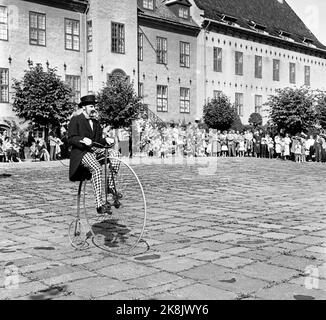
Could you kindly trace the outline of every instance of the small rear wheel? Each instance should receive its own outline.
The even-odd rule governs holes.
[[[76,219],[70,223],[69,228],[68,237],[69,235],[69,240],[72,246],[77,249],[82,250],[80,249],[85,249],[86,245],[86,238],[87,240],[86,230],[80,219]]]

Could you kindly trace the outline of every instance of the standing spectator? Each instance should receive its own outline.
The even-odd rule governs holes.
[[[246,156],[251,157],[253,156],[253,135],[252,131],[245,131],[245,142]]]
[[[261,142],[261,137],[259,133],[259,131],[255,131],[253,137],[253,149],[254,155],[256,158],[260,158]]]
[[[300,140],[296,138],[297,139],[293,140],[294,146],[295,162],[301,162],[301,160],[302,150]]]
[[[274,142],[271,136],[270,135],[266,135],[266,139],[268,150],[269,159],[273,159],[274,155]]]
[[[315,141],[312,134],[311,136],[310,134],[309,138],[306,143],[306,146],[308,149],[309,150],[308,161],[313,161],[313,160],[315,156],[315,152],[314,147]]]
[[[221,148],[222,156],[225,157],[226,157],[228,152],[227,137],[227,131],[225,131],[220,135],[221,143]]]
[[[226,137],[227,141],[228,151],[228,156],[230,157],[234,157],[235,155],[235,135],[233,130],[230,130]]]
[[[284,160],[288,160],[290,157],[290,150],[291,138],[290,138],[288,133],[286,133],[286,135],[284,139]]]
[[[267,155],[268,149],[266,135],[262,134],[261,141],[261,157],[263,158],[267,158]]]
[[[238,137],[238,141],[239,147],[238,151],[239,153],[239,157],[244,157],[245,153],[245,139],[243,134],[240,134]]]
[[[50,132],[49,135],[50,154],[50,161],[52,161],[56,160],[56,147],[57,145],[56,136],[54,132]]]
[[[319,135],[316,135],[315,140],[314,146],[315,154],[315,161],[317,162],[321,162],[321,154],[322,142]]]
[[[277,134],[274,139],[275,144],[275,148],[276,158],[279,159],[281,158],[281,138],[279,134]]]

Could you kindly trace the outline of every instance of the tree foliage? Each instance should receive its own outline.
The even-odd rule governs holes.
[[[318,121],[318,125],[323,129],[326,130],[326,92],[318,90],[316,93],[316,108]]]
[[[241,120],[240,116],[237,114],[236,113],[234,120],[231,125],[231,126],[230,130],[231,128],[232,130],[242,132],[244,128],[244,127]]]
[[[111,125],[114,129],[121,128],[125,128],[130,127],[132,121],[138,117],[141,105],[140,99],[137,95],[134,90],[133,84],[128,81],[125,77],[121,76],[114,76],[108,80],[106,85],[99,93],[97,97],[100,116],[103,123],[107,125]]]
[[[13,81],[13,110],[16,112],[17,116],[25,121],[30,121],[33,125],[44,126],[47,130],[51,127],[55,128],[59,127],[62,123],[66,122],[69,117],[75,108],[75,104],[71,100],[71,89],[56,73],[56,68],[48,68],[45,72],[40,64],[25,71],[23,78],[20,81],[15,79]]]
[[[262,125],[263,121],[261,114],[255,112],[251,114],[248,121],[250,125],[251,125],[255,128]]]
[[[279,131],[283,130],[293,135],[299,132],[306,132],[311,128],[315,126],[317,119],[317,113],[314,104],[314,95],[306,88],[293,89],[291,88],[286,88],[284,89],[278,89],[275,95],[269,97],[268,101],[265,105],[268,107],[271,123],[277,127]]]
[[[205,123],[211,128],[221,130],[229,130],[236,117],[236,113],[234,107],[230,102],[227,96],[222,93],[205,105],[203,109],[203,118]]]

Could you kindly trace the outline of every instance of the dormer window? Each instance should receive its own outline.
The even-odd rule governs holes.
[[[221,17],[222,22],[223,22],[231,26],[235,26],[238,27],[240,26],[236,23],[238,20],[238,19],[232,16],[224,14],[222,14]]]
[[[185,19],[189,19],[189,8],[187,7],[180,6],[179,9],[179,17]]]
[[[279,36],[283,39],[289,41],[294,42],[294,39],[291,38],[291,34],[285,31],[281,30],[279,32]]]
[[[310,47],[316,48],[316,46],[314,44],[312,39],[308,38],[304,38],[303,41],[304,44]]]
[[[154,0],[143,0],[143,8],[146,9],[150,10],[154,10]]]
[[[259,33],[266,34],[267,34],[266,29],[267,27],[263,25],[259,24],[254,21],[250,20],[249,23],[250,28],[254,30]]]

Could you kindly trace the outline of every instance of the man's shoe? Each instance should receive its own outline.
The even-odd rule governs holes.
[[[111,215],[112,213],[110,206],[106,205],[102,205],[101,207],[97,208],[97,213],[101,215],[105,215],[106,214]]]

